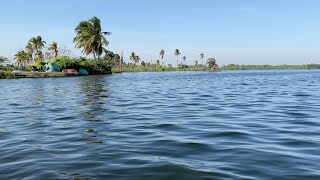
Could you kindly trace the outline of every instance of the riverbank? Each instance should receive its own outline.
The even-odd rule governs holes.
[[[101,75],[114,74],[132,72],[163,72],[186,71],[208,71],[208,68],[204,66],[187,66],[182,68],[168,67],[160,67],[162,66],[157,67],[129,66],[127,65],[121,68],[117,67],[111,68],[108,66],[104,65],[105,68],[104,71],[96,71],[98,68],[98,66],[92,67],[92,63],[91,66],[85,66],[91,71],[90,75]],[[225,65],[220,68],[216,69],[212,71],[233,70],[276,70],[297,69],[320,69],[320,64],[316,64],[294,65],[239,65],[231,64],[229,65]],[[43,72],[18,72],[4,71],[0,71],[0,79],[24,78],[32,78],[61,77],[80,76],[80,73],[67,73],[57,72],[53,73]],[[72,67],[79,67],[80,65],[74,62],[72,63]],[[29,67],[23,67],[22,70],[27,70],[32,69]],[[71,66],[62,65],[66,68],[70,68]],[[9,67],[10,70],[14,70],[15,68]]]
[[[269,70],[277,70],[294,69],[320,69],[320,64],[311,64],[293,65],[285,65],[287,64],[281,65],[242,65],[234,64],[230,64],[228,65],[224,65],[220,68],[223,70]]]
[[[10,79],[27,78],[52,78],[65,77],[78,76],[82,76],[81,74],[76,72],[72,73],[56,72],[2,72],[4,71],[0,72],[0,79]]]

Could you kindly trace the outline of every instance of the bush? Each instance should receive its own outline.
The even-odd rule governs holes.
[[[40,61],[36,61],[34,64],[34,66],[38,69],[40,69],[41,66],[45,66],[47,64],[44,62]]]
[[[96,75],[97,74],[110,74],[112,73],[112,69],[110,64],[108,61],[104,60],[94,60],[83,58],[77,58],[61,57],[57,57],[53,62],[60,66],[63,69],[74,69],[78,70],[81,68],[86,69],[89,73],[90,74]]]
[[[10,72],[1,72],[0,70],[0,79],[7,79],[14,78],[13,74]]]
[[[21,70],[28,71],[32,71],[32,66],[24,66],[20,67],[6,66],[5,68],[4,66],[4,71],[12,72],[14,70]]]

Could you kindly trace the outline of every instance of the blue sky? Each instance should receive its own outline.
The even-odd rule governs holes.
[[[127,62],[129,53],[134,51],[144,60],[149,61],[151,55],[154,61],[159,58],[159,52],[162,48],[166,50],[165,62],[175,64],[174,50],[178,48],[187,59],[188,64],[192,64],[199,59],[199,53],[204,52],[207,57],[215,57],[220,65],[227,64],[291,64],[320,63],[320,1],[316,0],[163,0],[159,1],[151,0],[56,0],[52,1],[46,0],[0,0],[0,56],[12,57],[19,50],[23,49],[29,39],[33,36],[41,35],[47,43],[55,41],[70,48],[78,56],[82,55],[79,50],[74,49],[73,39],[75,34],[74,29],[81,20],[87,20],[96,15],[101,19],[103,29],[113,33],[108,38],[110,42],[109,49],[119,54],[123,49]]]

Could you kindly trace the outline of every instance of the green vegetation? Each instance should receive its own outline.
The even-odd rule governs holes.
[[[313,64],[295,65],[246,65],[228,64],[230,65],[225,65],[220,68],[223,70],[256,70],[273,69],[320,69],[320,64]]]
[[[13,74],[10,72],[0,71],[0,79],[9,79],[14,78]]]
[[[111,65],[109,60],[105,60],[101,61],[102,60],[97,60],[93,59],[89,60],[85,58],[75,58],[63,57],[59,57],[53,60],[53,62],[57,64],[63,69],[78,69],[82,68],[86,69],[89,73],[90,74],[96,74],[94,75],[101,74],[109,74],[112,72],[111,69]]]
[[[210,71],[212,71],[217,70],[218,66],[217,66],[215,58],[210,58],[207,60],[207,64],[208,66]]]

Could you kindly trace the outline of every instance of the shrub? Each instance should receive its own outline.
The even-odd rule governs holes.
[[[58,57],[53,61],[63,69],[73,69],[80,70],[78,69],[82,68],[86,69],[89,73],[90,74],[110,74],[112,73],[112,69],[110,64],[111,63],[105,60],[94,60],[83,58],[76,58],[62,57]]]
[[[1,72],[0,70],[0,79],[7,79],[14,78],[13,74],[10,72]]]
[[[47,64],[44,62],[40,61],[36,61],[34,64],[34,66],[38,69],[40,69],[41,66],[45,66]]]

